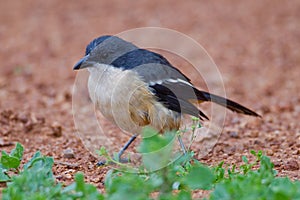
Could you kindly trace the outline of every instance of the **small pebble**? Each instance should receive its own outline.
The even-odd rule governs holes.
[[[278,160],[273,161],[274,166],[276,167],[280,167],[282,162],[282,161],[278,159]]]
[[[56,137],[58,137],[62,136],[62,128],[60,124],[56,122],[54,122],[51,126],[52,131],[52,135]]]
[[[72,177],[72,175],[70,174],[65,174],[65,178],[67,179],[71,179]]]
[[[239,137],[238,132],[234,131],[230,131],[229,133],[230,137],[234,138],[238,138]]]
[[[267,155],[269,156],[273,156],[274,154],[274,153],[271,149],[267,149],[266,152]]]
[[[90,169],[93,169],[96,165],[91,164],[87,167]]]
[[[31,121],[27,121],[27,122],[24,127],[25,132],[30,132],[32,129],[33,131],[34,125]]]
[[[254,144],[257,145],[261,145],[262,144],[261,141],[256,139],[255,141],[254,139]]]
[[[259,131],[257,130],[253,130],[255,131],[251,131],[250,136],[250,137],[255,138],[257,138],[259,135]]]
[[[25,124],[29,121],[28,116],[24,113],[22,113],[18,115],[18,117],[19,121],[20,121]]]
[[[75,155],[73,150],[69,148],[70,149],[65,149],[63,152],[63,156],[66,158],[75,158]]]
[[[101,181],[101,178],[99,177],[95,177],[97,178],[91,178],[91,182],[97,183]]]
[[[295,170],[299,170],[299,165],[297,161],[295,160],[291,160],[287,161],[287,162],[284,167],[285,170],[293,170],[291,171]]]
[[[54,177],[57,179],[58,179],[58,180],[63,178],[63,176],[62,175],[58,175]]]

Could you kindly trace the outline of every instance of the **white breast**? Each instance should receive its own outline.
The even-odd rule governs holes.
[[[98,65],[89,69],[90,75],[88,83],[89,93],[92,100],[95,105],[101,112],[105,117],[116,124],[120,128],[131,133],[135,134],[140,132],[142,127],[139,124],[132,120],[131,114],[132,110],[131,106],[136,97],[136,91],[141,87],[145,87],[144,83],[138,80],[135,73],[130,71],[126,71],[106,65],[98,64]]]
[[[136,72],[127,70],[124,71],[118,68],[115,68],[111,66],[102,64],[97,64],[96,66],[88,68],[90,72],[88,84],[89,92],[91,98],[97,109],[98,108],[105,117],[116,124],[120,128],[133,134],[140,133],[143,126],[150,125],[158,130],[165,129],[175,129],[179,127],[180,121],[177,114],[174,115],[174,112],[167,109],[160,103],[156,101],[152,93],[148,90],[148,86],[142,81],[141,81]]]

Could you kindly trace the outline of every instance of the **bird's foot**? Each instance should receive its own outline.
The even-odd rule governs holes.
[[[103,161],[99,161],[97,164],[97,166],[102,166],[110,164],[125,163],[129,163],[130,161],[129,159],[125,158],[121,158],[125,151],[136,138],[138,136],[136,135],[137,134],[133,135],[130,139],[122,148],[118,153],[117,156],[110,161],[105,160]]]

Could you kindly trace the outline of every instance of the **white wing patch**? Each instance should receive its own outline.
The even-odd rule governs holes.
[[[180,79],[166,79],[164,80],[150,81],[149,85],[152,86],[157,84],[161,85],[163,82],[178,83],[182,83],[187,85],[191,87],[192,87],[194,86],[190,83],[184,80]]]
[[[150,81],[149,85],[152,86],[153,86],[157,84],[161,85],[164,81],[162,80],[158,80],[156,81]]]
[[[180,79],[167,79],[166,81],[173,83],[183,83],[188,85],[192,87],[194,86],[190,83],[184,80]]]

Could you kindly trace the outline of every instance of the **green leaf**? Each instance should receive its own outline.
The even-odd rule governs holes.
[[[15,148],[14,148],[10,154],[10,155],[19,159],[20,161],[22,158],[24,150],[23,146],[19,143],[17,143]]]
[[[191,192],[187,191],[184,191],[182,190],[178,193],[177,198],[179,200],[192,200]]]
[[[6,174],[5,173],[6,170],[4,169],[0,169],[0,182],[6,182],[10,180],[10,177]]]
[[[159,132],[152,128],[153,127],[147,126],[145,127],[144,127],[142,131],[142,135],[143,139],[148,138],[150,138],[156,135],[159,135]]]
[[[263,156],[263,154],[262,150],[259,150],[257,154],[257,160],[260,161],[262,156]]]
[[[32,158],[30,162],[30,166],[20,172],[20,174],[12,177],[11,183],[8,184],[8,187],[3,190],[3,200],[10,199],[28,199],[30,196],[30,199],[59,199],[61,189],[61,185],[55,183],[55,179],[52,172],[52,167],[54,162],[51,157],[47,157],[41,156],[43,157],[38,157]]]
[[[298,180],[294,182],[287,178],[279,178],[275,177],[276,173],[273,169],[274,166],[269,157],[263,155],[261,150],[256,153],[250,153],[257,157],[257,161],[260,161],[260,166],[258,170],[251,170],[251,166],[253,166],[253,163],[249,164],[244,164],[241,168],[243,171],[247,170],[247,174],[242,174],[234,173],[229,179],[225,179],[217,184],[216,184],[215,188],[210,195],[210,200],[237,199],[249,200],[256,199],[270,199],[274,200],[291,199],[300,199],[300,184]]]
[[[8,168],[8,169],[11,168],[15,168],[15,169],[19,167],[20,163],[20,159],[14,156],[12,156],[8,154],[4,151],[2,151],[2,155],[0,161],[3,167]]]
[[[138,200],[142,199],[145,200],[149,199],[149,195],[153,188],[151,184],[142,177],[137,174],[131,173],[127,173],[115,171],[110,171],[109,176],[107,176],[105,182],[107,195],[107,199],[113,200],[126,199]]]
[[[75,177],[76,185],[76,190],[79,191],[84,191],[85,187],[84,179],[84,175],[81,173],[77,173]]]
[[[255,156],[257,156],[257,154],[255,150],[250,150],[250,153]]]
[[[103,146],[101,146],[100,150],[98,150],[96,151],[98,155],[102,156],[106,156],[104,157],[108,156],[108,153],[105,147]]]
[[[189,174],[184,177],[183,178],[183,183],[187,185],[189,188],[194,189],[202,189],[207,190],[212,188],[212,186],[216,179],[215,175],[212,172],[208,167],[201,165],[197,166],[193,166]]]
[[[248,160],[246,156],[242,156],[242,159],[244,163],[248,164]]]
[[[24,165],[24,170],[25,170],[32,166],[34,162],[35,162],[37,158],[42,158],[42,156],[41,152],[37,151],[29,161],[29,162]]]
[[[143,133],[143,139],[138,149],[140,153],[149,153],[153,152],[158,151],[164,148],[172,143],[176,137],[176,133],[172,132],[167,132],[162,135],[160,134],[152,134],[151,129],[143,129],[145,130]],[[144,137],[144,135],[152,135],[149,137]]]
[[[173,150],[174,142],[177,136],[175,132],[167,132],[162,135],[157,133],[153,130],[149,128],[145,128],[143,132],[143,139],[138,149],[139,152],[142,153],[142,158],[145,169],[152,171],[160,169],[167,166],[167,165],[175,160],[176,160],[176,155],[172,155]],[[144,136],[146,135],[147,137]]]
[[[90,184],[86,184],[84,181],[84,177],[83,173],[77,173],[75,176],[75,183],[72,184],[65,188],[64,189],[62,192],[64,194],[68,196],[72,196],[75,199],[99,200],[103,200],[104,198],[98,191],[96,187]]]
[[[192,121],[193,121],[197,122],[201,120],[197,117],[193,116],[191,117]]]

